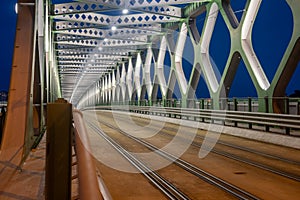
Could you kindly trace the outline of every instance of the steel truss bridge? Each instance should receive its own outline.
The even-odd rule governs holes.
[[[264,110],[267,105],[271,111],[283,113],[284,103],[276,101],[276,97],[284,97],[286,88],[299,62],[299,48],[300,48],[298,19],[299,7],[295,1],[287,1],[293,13],[294,24],[292,37],[272,82],[268,79],[252,45],[252,29],[262,1],[258,0],[247,1],[241,21],[238,20],[230,5],[230,1],[212,0],[190,1],[182,0],[170,1],[162,0],[158,1],[152,0],[111,1],[89,0],[82,2],[75,2],[64,4],[54,4],[50,10],[49,45],[50,58],[54,70],[53,75],[57,74],[57,86],[60,95],[79,107],[83,107],[100,104],[132,102],[136,101],[140,103],[146,100],[150,105],[158,99],[158,91],[160,91],[162,102],[173,99],[176,81],[180,90],[180,94],[176,94],[181,100],[181,107],[194,107],[195,93],[201,74],[204,78],[215,109],[226,109],[219,100],[227,97],[241,59],[245,62],[246,67],[258,95],[260,112]],[[220,12],[230,33],[231,45],[229,56],[219,82],[210,57],[209,49],[217,17]],[[193,67],[190,77],[185,78],[183,62],[183,53],[188,36],[192,43],[192,52],[195,56],[194,60],[190,61]],[[202,31],[197,28],[196,18],[201,15],[205,18]],[[164,61],[167,53],[170,53],[171,66],[165,66]],[[275,99],[266,105],[265,98]],[[165,76],[165,70],[170,70],[169,77]]]
[[[285,96],[285,91],[295,71],[300,59],[300,1],[292,0],[286,0],[293,17],[293,30],[291,38],[280,63],[272,80],[268,79],[255,51],[252,42],[252,31],[262,0],[247,0],[240,21],[236,16],[229,0],[91,0],[71,1],[61,4],[53,4],[48,0],[19,0],[17,5],[18,11],[18,17],[8,104],[6,122],[1,149],[17,166],[29,151],[36,137],[41,131],[45,124],[45,104],[54,101],[61,96],[79,108],[83,108],[95,105],[122,104],[136,102],[137,106],[144,102],[151,107],[160,97],[164,105],[174,97],[174,89],[177,82],[179,89],[181,106],[185,108],[191,108],[195,106],[195,92],[201,76],[204,77],[210,96],[212,108],[216,110],[227,110],[227,106],[220,102],[228,96],[234,78],[240,79],[243,77],[236,77],[236,72],[241,60],[243,60],[258,95],[257,107],[260,112],[284,113],[286,105],[277,99]],[[230,35],[231,42],[229,55],[223,72],[218,79],[210,57],[209,49],[218,14],[223,18]],[[183,56],[188,37],[191,41],[194,60],[190,61],[193,66],[190,77],[186,77],[184,73]],[[200,31],[196,23],[198,16],[203,16],[203,27]],[[164,62],[168,53],[171,61],[167,69]],[[169,76],[165,77],[165,70],[169,70]]]
[[[225,0],[173,1],[139,0],[121,1],[89,0],[59,4],[52,4],[48,1],[37,2],[24,0],[19,3],[19,18],[23,15],[24,10],[31,10],[33,22],[32,26],[33,32],[27,33],[31,40],[27,46],[33,45],[28,52],[28,57],[35,60],[35,71],[32,72],[36,82],[40,82],[37,93],[43,97],[44,101],[50,102],[58,97],[63,97],[79,107],[83,107],[98,104],[118,103],[135,101],[140,102],[147,100],[150,105],[158,99],[157,95],[159,90],[163,102],[172,99],[176,82],[180,89],[181,107],[194,107],[195,93],[201,74],[204,78],[215,109],[226,109],[219,102],[228,95],[239,64],[242,58],[245,64],[258,95],[259,111],[264,111],[266,106],[272,111],[280,113],[284,112],[284,104],[275,98],[285,96],[285,90],[299,62],[299,3],[291,0],[286,1],[292,11],[294,23],[292,37],[272,81],[268,80],[252,45],[252,29],[258,12],[260,8],[261,0],[247,0],[240,22],[232,9],[229,1]],[[231,44],[230,53],[220,80],[218,80],[210,58],[209,49],[217,17],[220,12],[230,33]],[[194,58],[191,62],[193,68],[189,79],[184,76],[183,53],[188,36],[191,40]],[[204,17],[202,30],[197,29],[196,20],[199,15]],[[169,69],[164,64],[166,54],[170,54],[171,62]],[[265,96],[273,100],[266,105]],[[164,70],[169,70],[169,77],[165,77]],[[17,66],[18,58],[12,66]]]

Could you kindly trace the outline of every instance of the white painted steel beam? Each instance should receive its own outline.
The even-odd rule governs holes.
[[[209,16],[207,20],[206,25],[204,28],[204,31],[201,42],[201,54],[203,65],[203,72],[205,75],[207,83],[214,93],[218,90],[219,84],[218,82],[210,59],[209,48],[211,40],[215,25],[218,14],[218,5],[214,2],[211,6],[209,13]]]
[[[164,75],[164,62],[167,46],[167,42],[165,36],[164,36],[161,41],[157,63],[156,70],[160,87],[161,89],[162,95],[164,96],[166,95],[167,89],[166,79]]]
[[[187,27],[186,23],[183,23],[181,27],[180,32],[177,43],[175,53],[175,71],[177,76],[179,87],[180,85],[181,91],[185,94],[186,94],[188,85],[185,77],[183,68],[182,63],[182,59],[183,55],[184,47],[186,41],[187,35]]]
[[[250,3],[245,17],[245,21],[242,26],[242,47],[250,64],[252,70],[259,85],[263,90],[267,90],[270,86],[270,84],[265,74],[257,57],[255,53],[251,42],[252,30],[255,19],[261,3],[261,0],[252,0]]]

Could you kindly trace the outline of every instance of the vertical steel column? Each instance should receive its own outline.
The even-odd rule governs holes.
[[[109,73],[108,76],[108,91],[107,89],[108,95],[108,105],[110,105],[112,101],[112,73]]]
[[[148,97],[148,105],[151,106],[152,106],[152,90],[153,86],[151,78],[151,64],[153,60],[153,53],[151,47],[148,47],[147,52],[147,53],[144,65],[143,76],[144,81],[146,88],[145,94],[147,91]]]
[[[193,105],[193,100],[189,99],[188,94],[188,81],[185,76],[183,68],[184,68],[183,63],[183,54],[186,43],[188,30],[187,25],[186,23],[183,23],[180,28],[180,32],[178,38],[176,42],[175,53],[174,58],[175,64],[171,67],[173,68],[175,73],[173,75],[172,71],[170,72],[169,83],[169,90],[173,90],[171,91],[174,92],[175,84],[177,78],[177,82],[180,89],[179,91],[181,96],[181,107],[187,107],[191,108],[195,105]],[[169,94],[168,98],[172,99],[172,94]],[[172,40],[171,43],[169,41],[169,46],[172,46]]]
[[[30,100],[32,72],[33,54],[34,32],[34,6],[24,6],[19,4],[18,8],[19,10],[18,14],[13,60],[12,65],[10,85],[6,119],[1,147],[1,155],[0,160],[5,162],[8,161],[14,165],[19,165],[24,155],[24,148],[26,145],[25,139],[28,131],[33,131],[32,126],[29,122],[32,122],[29,113],[32,103]],[[28,0],[20,0],[19,3],[34,3],[34,1]]]
[[[158,83],[158,87],[160,87],[162,98],[162,103],[164,107],[165,105],[165,101],[168,87],[166,83],[166,79],[164,73],[164,64],[165,56],[167,49],[167,41],[165,36],[163,36],[161,40],[161,42],[158,56],[156,66],[156,70],[155,68],[157,79],[158,77],[158,82],[154,81],[156,85],[156,83]],[[158,100],[157,97],[156,95],[156,100]]]
[[[121,80],[120,73],[120,66],[117,66],[116,75],[116,88],[115,92],[116,96],[115,96],[117,104],[120,104],[120,100],[121,98],[120,99],[121,94],[120,96],[121,91],[121,87],[120,78]]]
[[[71,149],[72,141],[71,133],[72,113],[72,105],[66,101],[62,99],[58,99],[55,103],[51,103],[47,105],[47,133],[46,166],[46,200],[59,200],[57,199],[67,200],[71,199],[71,161],[72,153]]]
[[[124,105],[124,103],[126,100],[126,74],[125,63],[122,63],[121,78],[120,77],[121,93],[123,95],[119,95],[123,98],[120,98],[120,100]]]
[[[132,99],[133,89],[133,69],[132,58],[129,58],[128,68],[126,78],[126,85],[128,93],[128,96],[126,96],[126,100],[128,97],[129,103]]]
[[[111,76],[112,76],[111,81],[111,103],[115,103],[116,99],[116,85],[117,87],[116,79],[116,75],[114,70],[113,69]]]
[[[138,105],[140,105],[141,93],[141,76],[140,78],[142,67],[142,60],[141,55],[139,52],[137,55],[135,70],[133,73],[134,73],[133,81],[135,86],[133,94],[134,93],[136,93],[137,98],[137,106]],[[134,101],[136,100],[136,99],[131,99]]]

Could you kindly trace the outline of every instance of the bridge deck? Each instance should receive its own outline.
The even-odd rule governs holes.
[[[31,151],[23,166],[20,169],[8,162],[0,162],[0,199],[44,199],[45,175],[45,170],[46,142],[44,137],[37,148]],[[145,192],[145,188],[140,190],[136,187],[140,184],[133,184],[142,181],[142,178],[138,178],[139,181],[134,182],[134,178],[141,175],[136,174],[133,176],[128,173],[124,175],[124,172],[119,172],[115,170],[111,172],[112,169],[105,167],[103,163],[97,162],[97,167],[102,175],[106,185],[111,193],[112,197],[121,196],[125,198],[126,196],[131,199],[140,198],[142,193]],[[281,149],[288,156],[298,156],[300,161],[299,154],[294,152],[299,150],[278,146],[271,145],[264,143],[259,143],[257,147],[270,150],[270,145],[274,149]],[[91,134],[90,137],[93,151],[97,154],[100,150],[94,151],[96,146],[103,146],[96,142],[100,141],[95,134]],[[183,121],[185,126],[188,125],[194,127],[196,126],[183,120],[176,119],[172,119],[173,126],[176,127],[176,120],[178,123]],[[284,136],[276,134],[273,134],[273,140],[282,140],[282,136],[288,141],[289,136]],[[253,141],[242,139],[241,145],[246,145],[255,142]],[[73,192],[72,196],[76,198],[76,193],[75,191],[78,184],[73,182]],[[137,120],[142,115],[130,113],[136,117],[137,122],[141,123],[146,120]],[[155,120],[163,121],[163,116],[154,116]],[[133,180],[131,185],[136,185],[133,190],[129,190],[131,183],[127,180]],[[247,131],[247,129],[238,128],[239,132]],[[258,139],[264,139],[266,135],[255,138]],[[112,181],[113,177],[116,177],[117,183]],[[258,131],[256,135],[261,135],[262,133]],[[153,192],[150,188],[147,192]],[[152,199],[148,195],[147,199]],[[121,114],[117,112],[115,114],[119,115]],[[230,140],[239,140],[238,138]],[[279,186],[283,187],[281,182]],[[127,178],[122,179],[125,175]],[[171,126],[169,122],[167,126]],[[108,151],[106,156],[109,156]],[[106,113],[110,113],[107,110]],[[143,187],[143,184],[139,185]],[[291,193],[286,195],[292,195]],[[254,131],[252,132],[255,136]],[[156,194],[155,189],[154,194]],[[139,195],[134,195],[139,193]],[[229,137],[236,138],[231,136]]]
[[[0,161],[0,200],[13,200],[17,199],[32,200],[41,200],[45,199],[45,173],[46,151],[46,134],[42,139],[37,148],[32,150],[21,168],[14,166],[8,162],[4,162]],[[72,182],[72,199],[76,199],[78,195],[78,179],[74,179]],[[75,165],[72,169],[72,174],[76,174]]]
[[[172,119],[168,122],[165,122],[166,118],[159,116],[153,117],[157,120],[141,118],[145,115],[133,113],[115,112],[112,116],[110,111],[86,111],[84,114],[89,126],[88,127],[92,151],[96,159],[96,164],[111,195],[115,199],[145,199],[157,199],[157,193],[155,189],[145,177],[140,173],[118,152],[112,147],[97,129],[93,128],[93,124],[118,143],[128,151],[151,168],[154,168],[156,172],[193,199],[205,199],[222,197],[231,199],[231,196],[204,182],[192,176],[173,163],[161,168],[156,168],[167,161],[158,156],[152,155],[148,155],[149,149],[137,142],[126,138],[124,132],[156,146],[159,150],[163,149],[172,154],[177,153],[184,148],[181,143],[188,143],[186,138],[177,139],[180,137],[187,137],[193,133],[196,126],[190,123],[186,120]],[[285,199],[296,199],[299,194],[298,189],[299,185],[299,181],[277,174],[283,170],[287,173],[295,173],[299,175],[299,166],[300,158],[298,154],[299,150],[249,139],[222,134],[219,139],[220,141],[206,157],[202,159],[197,156],[201,147],[195,147],[194,143],[199,144],[204,143],[202,137],[205,136],[206,131],[200,129],[196,129],[197,135],[191,144],[182,155],[177,157],[234,185],[245,190],[259,198],[266,199],[280,198]],[[276,156],[269,158],[252,152],[248,154],[243,150],[234,149],[228,146],[224,148],[224,144],[228,144],[265,153]],[[287,160],[298,160],[296,164],[287,164],[283,161],[276,160],[283,157]],[[252,134],[258,138],[264,131],[252,131]],[[282,135],[274,134],[274,140],[282,140]],[[272,173],[269,169],[264,169],[263,165],[276,168]],[[176,140],[175,149],[170,149],[170,144]],[[239,132],[247,131],[247,129],[238,128]],[[266,139],[267,135],[262,135],[260,139]],[[254,163],[262,165],[259,167],[255,166]],[[210,141],[213,134],[210,134]],[[176,125],[176,121],[181,122]],[[183,133],[181,136],[179,132]],[[237,159],[239,156],[241,160]]]
[[[0,186],[0,200],[20,199],[24,199],[28,200],[35,199],[44,199],[45,175],[46,146],[46,138],[44,137],[36,149],[32,150],[21,168],[13,165],[8,162],[0,162],[0,175],[1,179]]]

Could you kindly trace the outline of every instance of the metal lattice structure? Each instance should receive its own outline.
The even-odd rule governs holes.
[[[271,98],[284,96],[286,88],[298,64],[300,55],[300,23],[300,1],[286,0],[292,12],[294,25],[291,40],[277,69],[273,81],[268,79],[255,51],[252,42],[252,31],[262,0],[247,0],[240,22],[231,7],[229,0],[201,0],[197,1],[177,0],[110,0],[85,0],[80,2],[72,2],[64,4],[56,4],[52,6],[51,15],[52,24],[51,35],[53,58],[57,71],[62,96],[78,106],[83,107],[92,105],[133,101],[140,102],[146,100],[150,103],[156,101],[158,90],[161,91],[163,101],[172,99],[176,81],[180,89],[180,94],[183,107],[192,107],[195,93],[201,74],[205,77],[206,84],[214,104],[214,109],[223,109],[220,99],[225,98],[228,94],[241,59],[243,60],[254,85],[259,98],[267,97]],[[219,13],[223,19],[229,32],[231,43],[230,52],[223,72],[218,79],[210,57],[209,49],[217,17]],[[191,37],[194,58],[192,62],[193,68],[189,79],[184,75],[183,52],[187,41],[187,37]],[[169,78],[164,76],[164,59],[169,52],[171,62]],[[274,100],[270,105],[270,109],[278,113],[282,110],[282,105]],[[196,20],[199,15],[204,15],[203,30],[198,30]],[[264,101],[259,101],[260,111],[264,106]],[[174,32],[178,32],[178,37],[174,36]],[[155,71],[152,78],[151,71]]]

